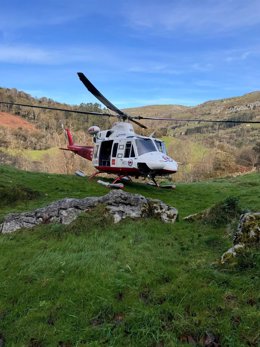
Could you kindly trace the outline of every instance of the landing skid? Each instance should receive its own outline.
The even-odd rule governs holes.
[[[101,184],[109,188],[116,189],[122,189],[124,188],[124,184],[119,181],[123,181],[127,182],[131,181],[131,178],[127,176],[123,175],[119,175],[121,176],[116,177],[112,183],[107,182],[100,180],[97,181],[97,183]],[[96,173],[97,174],[100,172]]]
[[[161,185],[156,182],[154,178],[151,178],[152,182],[147,182],[147,185],[155,186],[156,187],[166,189],[175,189],[176,187],[176,185],[172,184],[165,184]]]
[[[132,182],[131,178],[127,176],[123,175],[119,175],[121,176],[116,177],[112,183],[107,182],[100,180],[97,181],[97,184],[98,183],[105,186],[109,188],[116,189],[124,189],[124,184],[119,181],[121,181],[130,182],[128,181]],[[156,187],[166,189],[175,189],[176,187],[176,185],[172,184],[165,184],[161,185],[157,183],[154,177],[152,177],[146,176],[153,182],[147,182],[147,185],[155,186]],[[93,174],[88,178],[91,179],[102,173],[103,172],[97,171]]]
[[[116,177],[114,181],[113,180],[112,184],[118,183],[116,182],[122,181],[129,182],[129,181],[131,182],[132,181],[130,177],[123,175],[119,175],[121,176]]]
[[[124,184],[120,183],[111,183],[100,180],[98,180],[97,183],[98,183],[105,186],[109,188],[116,189],[122,189],[124,188]]]

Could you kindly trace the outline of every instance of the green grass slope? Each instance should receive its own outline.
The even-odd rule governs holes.
[[[31,230],[26,230],[8,235],[0,235],[0,341],[4,341],[5,346],[185,346],[193,345],[206,346],[210,339],[216,343],[207,346],[257,346],[259,326],[257,267],[256,253],[250,253],[233,268],[221,267],[218,263],[220,256],[232,245],[232,237],[225,226],[215,227],[197,222],[192,224],[183,221],[182,217],[201,210],[230,196],[238,197],[243,209],[260,210],[260,194],[259,175],[254,174],[230,179],[225,179],[189,184],[180,184],[175,191],[162,190],[136,183],[128,184],[127,191],[162,200],[178,209],[180,213],[180,220],[171,226],[154,219],[135,221],[127,220],[114,225],[102,206],[88,214],[81,216],[69,226],[55,225],[43,225]],[[95,196],[107,193],[105,188],[92,181],[72,176],[41,174],[20,171],[7,167],[0,167],[0,193],[1,197],[0,218],[10,211],[30,210],[61,198]]]

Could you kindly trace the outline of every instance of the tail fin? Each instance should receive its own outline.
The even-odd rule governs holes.
[[[70,146],[74,144],[73,140],[72,135],[69,129],[66,128],[65,130],[67,134],[68,141]]]

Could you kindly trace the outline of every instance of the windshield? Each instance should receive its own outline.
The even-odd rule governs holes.
[[[139,155],[141,155],[147,153],[156,151],[155,145],[151,139],[139,138],[137,140],[136,138],[136,143],[138,154]]]
[[[158,149],[158,151],[163,152],[161,153],[167,154],[166,152],[166,148],[164,142],[157,140],[155,140],[156,145]]]

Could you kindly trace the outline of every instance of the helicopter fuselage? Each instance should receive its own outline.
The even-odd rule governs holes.
[[[120,176],[132,176],[137,177],[142,176],[155,178],[153,177],[172,174],[177,172],[178,168],[178,164],[171,158],[167,154],[164,142],[156,138],[141,136],[135,133],[132,124],[125,122],[118,122],[113,125],[111,129],[102,131],[96,131],[93,137],[94,142],[94,146],[82,146],[73,144],[72,137],[68,131],[69,144],[67,149],[87,159],[92,160],[93,165],[99,172],[103,172]]]

